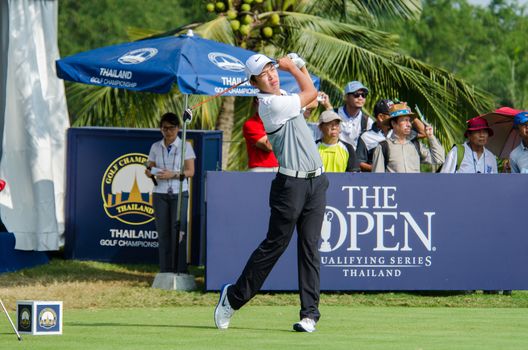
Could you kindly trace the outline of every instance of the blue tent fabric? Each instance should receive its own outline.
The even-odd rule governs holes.
[[[227,44],[205,39],[192,35],[181,35],[138,41],[110,46],[79,53],[56,61],[58,78],[87,84],[159,93],[168,93],[176,83],[182,94],[214,95],[233,85],[246,79],[244,68],[244,63],[254,52]],[[258,91],[247,82],[226,93],[226,96],[255,96]],[[298,85],[290,74],[280,71],[281,88],[289,92],[298,91]],[[319,87],[319,79],[313,76],[314,83]]]
[[[40,265],[47,264],[49,261],[48,255],[44,252],[40,251],[33,251],[15,250],[15,238],[12,233],[4,232],[0,232],[0,273],[11,272]]]

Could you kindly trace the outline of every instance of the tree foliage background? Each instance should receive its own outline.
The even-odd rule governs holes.
[[[381,25],[385,30],[397,33],[400,37],[399,50],[403,53],[435,66],[442,67],[480,88],[493,94],[497,106],[507,106],[519,109],[528,109],[528,19],[526,6],[521,6],[518,1],[491,0],[489,6],[472,6],[465,0],[424,0],[421,18],[417,21],[398,22],[386,21]]]
[[[203,37],[234,44],[275,56],[291,51],[299,52],[307,58],[314,73],[323,79],[322,89],[330,93],[334,105],[340,105],[343,85],[349,80],[360,79],[375,92],[368,101],[370,108],[377,98],[398,98],[420,104],[440,132],[440,138],[446,146],[461,140],[465,120],[494,107],[484,90],[493,94],[497,105],[506,105],[521,108],[525,107],[528,69],[525,10],[515,2],[494,0],[487,8],[468,5],[467,0],[426,0],[422,2],[422,12],[416,5],[417,1],[382,1],[326,0],[322,1],[292,0],[265,0],[260,14],[243,10],[242,6],[254,1],[260,4],[262,0],[224,0],[227,5],[238,10],[238,15],[231,18],[228,8],[207,12],[206,7],[221,1],[163,0],[150,1],[128,0],[95,0],[88,2],[62,0],[59,7],[59,47],[64,55],[152,35],[170,35],[180,33],[185,28],[195,28]],[[182,102],[178,95],[164,96],[68,84],[68,99],[72,121],[77,125],[132,126],[155,127],[159,110],[181,110]],[[192,126],[198,128],[223,130],[233,155],[230,169],[242,169],[245,154],[241,131],[242,122],[253,112],[250,99],[227,98],[218,99],[200,110]],[[281,23],[271,27],[273,35],[265,31],[276,13]],[[203,97],[193,96],[194,102]]]

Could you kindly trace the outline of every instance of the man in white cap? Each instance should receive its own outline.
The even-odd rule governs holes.
[[[271,144],[279,163],[279,170],[271,186],[269,202],[272,210],[266,237],[252,254],[236,283],[223,286],[214,316],[216,326],[220,329],[227,329],[233,313],[249,301],[259,290],[273,267],[287,247],[296,227],[298,232],[297,242],[299,291],[301,300],[300,321],[293,325],[294,331],[305,332],[313,332],[320,315],[318,307],[320,290],[320,258],[318,246],[326,203],[326,192],[328,181],[323,171],[322,163],[311,133],[303,115],[303,108],[316,100],[317,93],[303,60],[293,53],[278,60],[277,64],[264,55],[257,54],[250,57],[246,62],[246,72],[252,85],[259,89],[259,113]],[[300,93],[289,95],[281,90],[277,67],[293,75],[299,85]]]
[[[340,115],[342,119],[341,126],[341,139],[346,142],[353,145],[356,150],[360,134],[371,129],[373,122],[372,118],[363,110],[369,90],[360,81],[352,81],[347,83],[344,89],[344,105],[334,109],[325,93],[321,93],[321,104],[328,110],[333,110]]]

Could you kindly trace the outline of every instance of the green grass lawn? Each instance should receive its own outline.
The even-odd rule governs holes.
[[[245,307],[236,313],[229,330],[221,332],[215,328],[212,316],[219,293],[208,293],[201,290],[189,292],[159,290],[150,288],[157,269],[154,265],[124,265],[85,261],[54,259],[48,265],[0,275],[0,296],[15,320],[16,300],[62,300],[64,304],[63,335],[37,336],[23,335],[23,342],[18,342],[5,316],[0,314],[0,350],[23,349],[114,350],[147,349],[248,349],[252,350],[265,349],[453,349],[528,349],[528,291],[514,291],[513,296],[485,295],[480,292],[468,295],[448,292],[394,292],[372,293],[354,292],[324,293],[320,296],[322,317],[315,334],[301,334],[291,331],[293,323],[297,321],[299,305],[298,293],[260,293]],[[198,285],[203,288],[203,269],[193,269]]]
[[[314,334],[292,332],[291,327],[296,320],[298,308],[294,306],[249,306],[235,313],[230,329],[223,331],[217,330],[212,319],[213,307],[197,306],[191,307],[141,308],[92,310],[64,310],[63,335],[37,336],[23,335],[23,341],[19,343],[10,330],[7,320],[0,322],[0,349],[29,349],[33,350],[48,349],[107,350],[154,349],[212,349],[216,350],[227,349],[409,349],[524,349],[528,347],[528,318],[524,309],[484,308],[434,308],[321,306],[322,317]]]

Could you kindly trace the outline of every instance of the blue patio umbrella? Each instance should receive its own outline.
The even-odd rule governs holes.
[[[57,76],[65,80],[87,84],[158,93],[168,93],[175,83],[182,94],[215,95],[232,86],[245,80],[244,63],[254,52],[227,44],[201,38],[192,34],[144,40],[110,46],[79,53],[56,61]],[[247,82],[229,91],[224,95],[239,96],[255,96],[258,91]],[[281,88],[289,92],[298,91],[297,83],[291,75],[280,71]],[[319,87],[319,79],[313,76],[314,83]]]
[[[176,83],[180,92],[186,95],[183,117],[181,164],[180,173],[183,173],[187,125],[190,121],[192,114],[188,108],[188,94],[215,96],[224,92],[226,96],[255,96],[258,90],[245,81],[244,63],[254,52],[227,44],[201,38],[193,35],[191,30],[187,35],[174,36],[130,42],[96,49],[76,54],[56,61],[57,74],[59,78],[80,83],[139,91],[159,93],[168,93]],[[298,92],[298,86],[294,78],[289,74],[279,71],[279,75],[282,89],[288,92]],[[177,213],[177,226],[179,231],[181,227],[182,190],[184,182],[180,181]],[[319,78],[312,76],[315,85],[319,88]],[[176,271],[178,258],[174,256],[174,264]],[[174,252],[178,251],[177,242]]]

